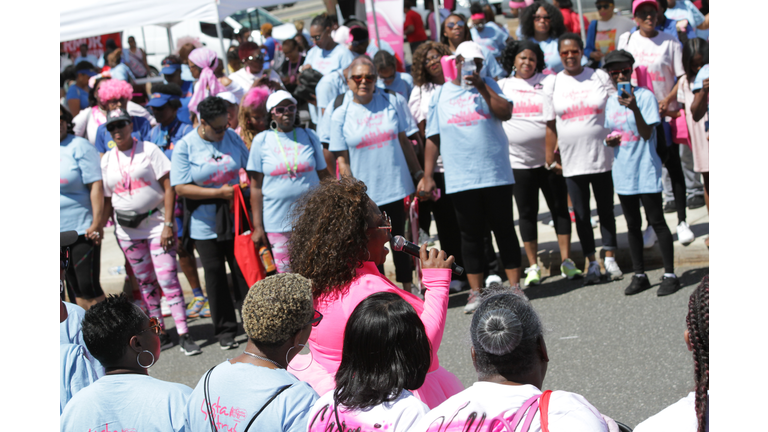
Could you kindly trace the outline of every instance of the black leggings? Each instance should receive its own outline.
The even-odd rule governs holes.
[[[485,268],[484,238],[487,232],[486,226],[490,227],[496,239],[504,269],[515,269],[521,267],[521,255],[519,243],[514,228],[514,221],[512,204],[513,186],[509,185],[500,186],[463,191],[452,194],[456,217],[461,233],[464,266],[468,274],[476,274],[483,273]]]
[[[676,210],[678,217],[678,223],[686,220],[686,185],[680,157],[679,144],[672,143],[667,150],[669,154],[664,165],[669,174],[671,182],[676,205]]]
[[[216,239],[194,241],[204,269],[204,276],[214,330],[215,337],[220,340],[226,336],[235,337],[237,333],[237,322],[234,304],[231,297],[226,275],[225,259],[229,266],[235,291],[244,300],[248,290],[247,285],[240,271],[234,256],[234,240],[220,242]]]
[[[420,227],[428,233],[431,221],[430,212],[434,217],[441,248],[449,256],[453,255],[457,265],[463,266],[463,260],[461,248],[461,238],[457,220],[452,199],[450,195],[443,194],[439,200],[435,201],[419,201],[419,217]],[[437,188],[445,192],[445,185],[444,174],[435,172],[433,176]],[[466,274],[460,276],[452,275],[452,279],[457,280],[466,280]]]
[[[571,234],[572,228],[567,203],[567,190],[565,178],[542,167],[531,169],[513,169],[515,181],[514,196],[517,205],[519,216],[519,226],[523,242],[530,242],[537,241],[537,221],[539,206],[539,190],[541,190],[554,221],[555,230],[558,235]]]
[[[611,171],[601,173],[574,176],[566,178],[567,188],[573,204],[575,216],[576,229],[578,234],[583,254],[585,258],[595,253],[596,249],[594,235],[590,220],[590,183],[595,197],[601,232],[603,250],[613,250],[617,249],[616,229],[613,205],[613,188]]]
[[[640,211],[640,202],[643,205],[648,223],[654,230],[658,239],[661,250],[664,266],[666,273],[674,273],[674,253],[673,238],[664,218],[661,192],[652,194],[618,195],[627,224],[629,246],[635,274],[644,274],[642,218]]]
[[[391,233],[393,237],[397,235],[404,236],[406,215],[403,200],[398,200],[391,203],[379,206],[380,212],[386,212],[391,219],[392,229]],[[395,253],[391,241],[390,247],[396,272],[396,281],[402,283],[412,283],[412,258],[407,254],[400,252]],[[380,273],[384,274],[383,266],[379,266]],[[418,243],[418,239],[415,241]]]
[[[87,300],[92,300],[105,294],[100,285],[100,246],[95,246],[91,240],[85,238],[85,235],[80,235],[75,243],[70,246],[70,251],[71,255],[69,267],[66,273],[66,278],[67,284],[71,289],[75,296]]]

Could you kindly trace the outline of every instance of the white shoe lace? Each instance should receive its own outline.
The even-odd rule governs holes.
[[[524,272],[526,274],[533,272],[538,272],[539,270],[538,266],[532,266],[530,267],[525,269]]]

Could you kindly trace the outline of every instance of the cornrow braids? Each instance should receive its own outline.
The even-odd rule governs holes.
[[[686,319],[689,340],[692,347],[694,364],[695,392],[695,405],[698,424],[697,432],[704,432],[707,428],[708,395],[709,385],[709,284],[709,276],[707,275],[702,280],[698,287],[690,296],[688,312]]]

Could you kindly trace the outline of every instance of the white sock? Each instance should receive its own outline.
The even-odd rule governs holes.
[[[644,273],[640,274],[635,274],[634,277],[638,277],[647,278],[646,274]]]
[[[605,257],[604,262],[607,263],[615,262],[615,257]]]
[[[676,278],[677,276],[673,273],[664,273],[664,277]]]

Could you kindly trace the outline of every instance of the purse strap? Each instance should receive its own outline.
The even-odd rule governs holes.
[[[241,188],[238,184],[237,186],[232,187],[234,188],[234,194],[235,232],[239,235],[246,230],[242,228],[244,228],[241,217],[241,213],[245,215],[245,220],[247,223],[248,230],[253,231],[253,226],[251,222],[250,217],[248,214]]]
[[[541,432],[549,432],[548,427],[548,411],[549,403],[552,392],[551,390],[547,390],[541,394],[541,398],[539,404],[540,416]]]
[[[272,402],[283,392],[292,386],[290,384],[282,387],[277,391],[253,417],[245,428],[244,432],[247,432],[254,421],[264,410],[268,405]]]
[[[211,425],[212,432],[217,432],[217,431],[213,417],[212,408],[210,403],[209,388],[209,384],[210,376],[213,370],[217,365],[208,370],[205,376],[204,381],[204,401],[206,405],[207,412],[209,421]]]

